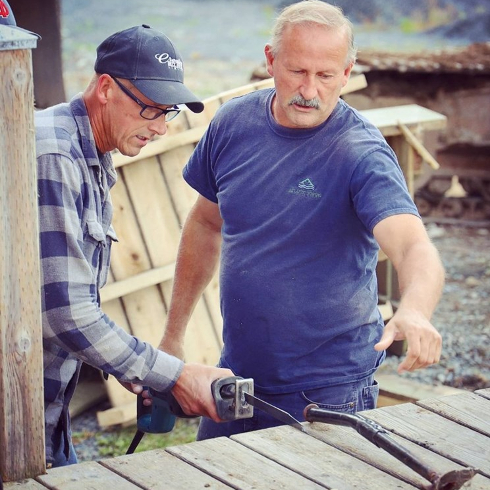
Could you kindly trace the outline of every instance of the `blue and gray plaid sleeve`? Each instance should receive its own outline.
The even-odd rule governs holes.
[[[183,366],[181,361],[130,335],[112,321],[101,309],[98,302],[98,289],[105,283],[112,239],[107,233],[111,223],[101,223],[102,210],[96,208],[100,204],[93,194],[101,189],[93,185],[92,168],[59,153],[38,156],[38,173],[42,286],[43,330],[44,342],[51,342],[89,364],[110,374],[123,381],[139,382],[162,390],[171,387],[179,376]]]

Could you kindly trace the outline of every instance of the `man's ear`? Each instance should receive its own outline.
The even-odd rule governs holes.
[[[347,83],[349,79],[350,75],[354,65],[354,62],[350,62],[348,66],[345,68],[344,73],[343,81],[342,86],[344,87]]]
[[[99,76],[97,81],[96,90],[97,98],[101,104],[106,104],[110,96],[110,92],[112,91],[113,87],[112,81],[111,77],[107,74],[103,74]]]
[[[267,44],[264,49],[266,60],[266,67],[267,71],[272,78],[273,76],[273,68],[274,56],[272,52],[272,48],[270,44]]]

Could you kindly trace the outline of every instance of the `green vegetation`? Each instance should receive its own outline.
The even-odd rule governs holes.
[[[459,11],[452,5],[448,5],[441,7],[434,1],[429,0],[429,5],[427,9],[421,10],[416,9],[408,16],[398,16],[398,26],[401,32],[405,34],[415,34],[437,27],[448,24],[465,16],[465,14]],[[365,31],[381,31],[393,29],[394,25],[390,24],[381,16],[377,17],[379,18],[363,21],[361,28]]]
[[[432,5],[429,9],[428,13],[426,14],[420,11],[416,11],[409,17],[403,17],[400,21],[400,28],[403,33],[407,34],[420,32],[446,24],[456,20],[457,15],[458,15],[453,6],[448,6],[445,8],[438,7],[437,5]]]
[[[136,432],[136,426],[121,428],[113,428],[102,432],[100,431],[94,433],[86,431],[82,432],[74,432],[72,436],[75,445],[80,442],[88,438],[95,437],[99,452],[102,457],[113,457],[124,455],[128,449]],[[152,449],[163,448],[193,442],[196,437],[199,419],[177,419],[174,429],[171,432],[163,434],[145,434],[138,446],[135,452],[147,451]]]

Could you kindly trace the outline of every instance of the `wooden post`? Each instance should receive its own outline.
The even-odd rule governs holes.
[[[39,247],[34,120],[34,107],[31,48],[36,46],[37,40],[35,36],[0,24],[0,71],[1,75],[0,96],[0,473],[4,481],[15,481],[45,473],[42,347],[41,309],[40,302]]]

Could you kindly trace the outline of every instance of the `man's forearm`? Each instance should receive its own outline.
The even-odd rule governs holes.
[[[171,302],[166,323],[166,329],[161,343],[160,348],[170,353],[178,354],[175,350],[177,346],[182,344],[187,324],[198,301],[216,271],[219,259],[221,243],[221,236],[218,230],[212,229],[195,220],[191,219],[186,222],[182,235],[176,266]]]
[[[398,266],[397,271],[401,296],[401,302],[400,307],[414,309],[418,310],[425,315],[427,319],[430,319],[437,305],[441,295],[444,284],[444,269],[440,260],[439,255],[435,247],[430,243],[421,243],[412,247]]]

